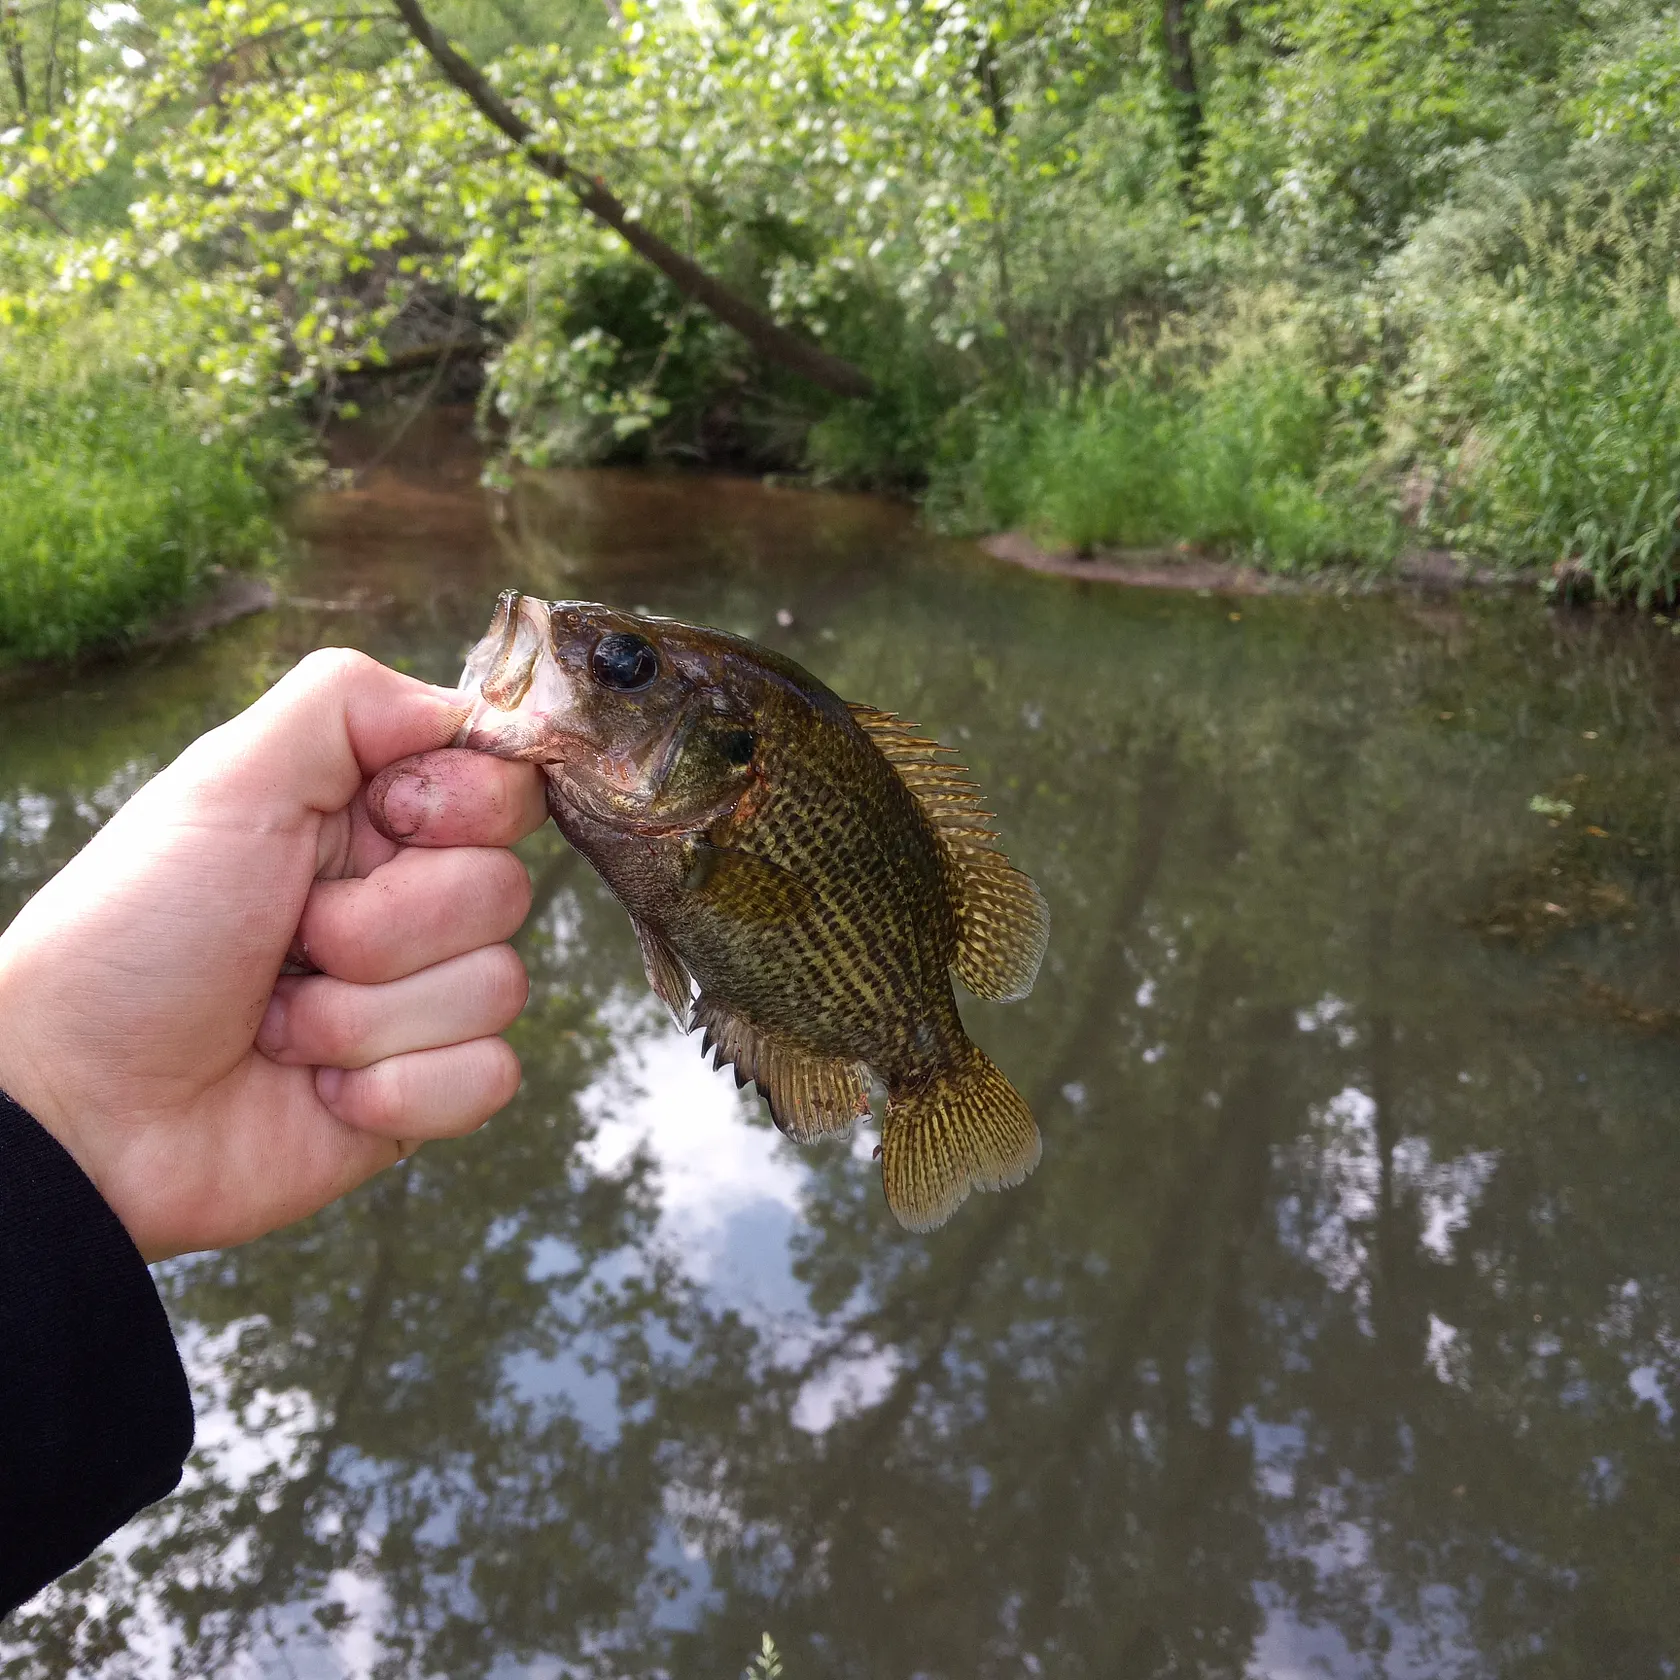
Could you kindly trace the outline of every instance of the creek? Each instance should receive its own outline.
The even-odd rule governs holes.
[[[506,585],[713,622],[786,651],[847,697],[894,709],[961,751],[1053,910],[1050,954],[1030,1000],[963,1007],[973,1033],[1036,1108],[1044,1162],[1021,1190],[974,1198],[937,1234],[907,1235],[886,1214],[867,1129],[851,1143],[798,1149],[678,1032],[647,990],[629,922],[552,829],[526,845],[536,905],[519,940],[534,986],[514,1038],[527,1074],[517,1102],[475,1138],[435,1146],[307,1223],[244,1248],[157,1268],[196,1391],[200,1445],[183,1487],[0,1633],[0,1674],[734,1678],[770,1632],[789,1680],[1019,1677],[1672,1675],[1680,1661],[1680,1126],[1680,640],[1649,620],[1548,610],[1533,599],[1223,599],[1034,576],[927,533],[894,504],[735,480],[593,471],[526,476],[509,495],[479,490],[471,451],[427,433],[301,511],[281,607],[187,643],[11,692],[0,703],[0,886],[6,916],[153,770],[318,644],[347,644],[446,683]]]

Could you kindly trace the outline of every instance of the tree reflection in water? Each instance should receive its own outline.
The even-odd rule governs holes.
[[[791,1677],[1277,1675],[1660,1675],[1680,1661],[1680,1484],[1672,1406],[1679,1353],[1675,1006],[1676,650],[1632,625],[1547,619],[1530,607],[1254,602],[1234,626],[1218,602],[1103,593],[995,572],[915,542],[868,505],[738,491],[667,528],[636,498],[671,496],[607,475],[547,481],[521,546],[482,564],[547,593],[597,593],[734,626],[784,645],[847,694],[894,707],[960,745],[1056,914],[1050,960],[1027,1005],[969,1008],[979,1038],[1032,1098],[1046,1134],[1045,1163],[1021,1191],[976,1199],[934,1237],[905,1235],[885,1215],[868,1144],[798,1152],[681,1041],[649,1000],[624,917],[555,837],[533,844],[532,1005],[515,1033],[528,1075],[518,1103],[479,1138],[437,1147],[293,1232],[161,1269],[200,1395],[201,1441],[186,1487],[8,1625],[4,1674],[734,1675],[770,1628]],[[1,772],[7,890],[26,893],[150,766],[327,629],[295,613],[227,636],[87,694],[23,703]],[[351,623],[362,645],[443,672],[489,591],[440,599],[420,565],[395,610]],[[1566,788],[1580,817],[1553,830],[1527,800]],[[1509,936],[1528,904],[1540,935]]]

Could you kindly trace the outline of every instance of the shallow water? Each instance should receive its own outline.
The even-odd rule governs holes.
[[[185,646],[0,703],[0,892],[15,906],[155,767],[317,644],[343,641],[447,681],[504,584],[704,619],[781,646],[847,696],[897,709],[961,748],[1054,911],[1051,955],[1030,1001],[963,1008],[975,1034],[1036,1106],[1044,1163],[1023,1190],[975,1199],[932,1237],[903,1234],[884,1211],[871,1137],[800,1151],[681,1038],[648,994],[625,917],[555,835],[529,846],[538,902],[521,939],[534,993],[514,1036],[528,1073],[518,1102],[476,1139],[436,1146],[312,1222],[244,1249],[158,1268],[198,1392],[199,1448],[184,1488],[6,1627],[2,1673],[735,1677],[770,1632],[788,1677],[1659,1676],[1680,1664],[1680,1140],[1674,1095],[1680,1074],[1680,641],[1657,627],[1510,602],[1223,600],[1110,589],[1024,574],[923,534],[890,505],[723,481],[553,474],[500,499],[476,490],[470,459],[411,445],[407,462],[306,509],[289,606]]]

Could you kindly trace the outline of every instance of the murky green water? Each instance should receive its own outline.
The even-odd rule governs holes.
[[[153,768],[317,643],[342,640],[446,680],[504,584],[723,623],[790,651],[846,695],[897,709],[961,746],[1054,909],[1051,957],[1029,1002],[964,1012],[1042,1119],[1045,1161],[1023,1191],[976,1199],[932,1238],[901,1233],[884,1211],[871,1143],[798,1151],[675,1031],[648,995],[625,918],[557,837],[531,846],[538,903],[521,941],[536,984],[516,1037],[528,1074],[519,1102],[476,1139],[438,1147],[308,1224],[247,1248],[159,1269],[197,1388],[201,1443],[185,1488],[10,1626],[7,1673],[735,1677],[769,1630],[790,1680],[1152,1675],[1658,1676],[1680,1663],[1680,1125],[1680,642],[1657,628],[1509,603],[1226,601],[1114,591],[1021,574],[920,536],[897,509],[744,485],[572,474],[529,487],[495,517],[453,457],[316,507],[292,606],[181,649],[2,705],[0,886],[15,905]],[[1528,809],[1536,794],[1574,807],[1558,822]]]

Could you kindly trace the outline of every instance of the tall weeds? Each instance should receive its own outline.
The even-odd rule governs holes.
[[[1666,257],[1678,248],[1672,216],[1634,223],[1614,204],[1549,215],[1531,206],[1524,230],[1525,260],[1500,279],[1472,283],[1423,312],[1413,360],[1410,400],[1421,430],[1429,435],[1445,494],[1437,497],[1429,522],[1438,538],[1520,565],[1546,567],[1602,596],[1672,603],[1680,589],[1680,290]]]
[[[1333,480],[1348,455],[1322,371],[1276,353],[1228,359],[1209,374],[1121,367],[1109,382],[1080,397],[1021,406],[968,421],[968,430],[934,480],[929,503],[936,517],[956,528],[1023,527],[1042,540],[1085,551],[1102,546],[1139,547],[1179,544],[1240,555],[1280,570],[1310,569],[1333,561],[1380,563],[1392,556],[1400,533],[1379,486],[1354,496]]]
[[[273,536],[270,515],[284,451],[274,424],[238,418],[192,397],[176,380],[143,364],[134,354],[134,321],[102,318],[53,332],[26,330],[0,340],[0,660],[60,658],[130,638],[151,619],[191,598],[213,564],[248,565],[267,551]]]

